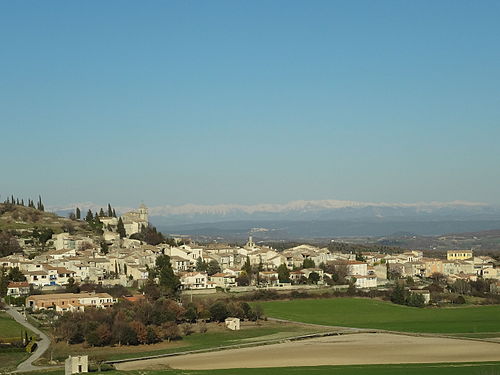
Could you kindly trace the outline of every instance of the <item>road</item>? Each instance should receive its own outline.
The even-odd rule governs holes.
[[[47,335],[31,324],[27,322],[24,316],[16,310],[10,306],[6,305],[6,311],[8,315],[9,315],[19,323],[34,333],[38,335],[40,339],[37,343],[37,348],[28,359],[18,365],[16,372],[25,372],[37,370],[42,370],[51,367],[42,367],[34,366],[33,363],[35,361],[43,355],[48,349],[50,345],[50,339]]]

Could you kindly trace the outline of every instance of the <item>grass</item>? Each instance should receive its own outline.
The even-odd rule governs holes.
[[[270,317],[323,325],[381,329],[408,332],[437,333],[486,333],[490,335],[500,331],[500,305],[444,308],[413,308],[372,299],[350,298],[335,298],[333,299],[307,299],[284,301],[273,301],[261,303],[266,315]]]
[[[25,349],[19,348],[6,349],[2,348],[0,351],[0,368],[3,370],[8,370],[15,369],[19,363],[26,359],[30,355],[23,350]]]
[[[105,372],[104,374],[111,375],[300,375],[304,374],[321,375],[328,375],[332,374],[345,375],[420,375],[424,373],[427,375],[495,375],[500,374],[500,362],[484,362],[482,363],[462,363],[452,364],[448,363],[438,364],[410,364],[388,365],[365,365],[301,367],[265,368],[252,368],[217,370],[163,370],[116,371]],[[64,374],[64,370],[57,370],[55,371],[44,371],[43,374],[50,375],[60,375]],[[42,374],[42,372],[33,373],[32,371],[31,375]]]
[[[17,341],[22,339],[22,335],[26,329],[21,325],[4,312],[0,312],[0,340],[6,342]],[[28,332],[28,335],[31,335],[31,332]]]
[[[53,354],[53,358],[60,361],[64,360],[68,355],[85,353],[91,356],[97,354],[101,356],[105,356],[107,360],[114,360],[128,358],[137,358],[155,355],[187,351],[213,348],[230,345],[244,344],[266,340],[278,339],[310,333],[322,331],[323,330],[299,325],[268,322],[262,322],[260,326],[253,323],[245,322],[242,326],[242,330],[238,331],[230,331],[220,325],[214,324],[208,324],[208,332],[203,334],[199,333],[194,333],[185,337],[181,340],[169,343],[163,342],[158,344],[133,346],[111,347],[89,348],[82,345],[68,345],[65,343],[57,343],[52,346]],[[45,356],[50,356],[51,350],[48,350]]]

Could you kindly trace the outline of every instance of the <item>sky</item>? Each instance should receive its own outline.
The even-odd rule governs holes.
[[[244,1],[28,1],[0,1],[0,195],[41,196],[48,205],[88,201],[136,207],[141,201],[149,205],[283,203],[295,200],[332,199],[375,202],[472,201],[500,204],[500,39],[500,1],[319,1],[268,0]]]

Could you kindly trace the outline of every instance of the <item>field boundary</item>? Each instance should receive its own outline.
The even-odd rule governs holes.
[[[332,326],[310,323],[267,317],[268,320],[286,323],[292,323],[300,325],[300,324],[310,326],[323,327],[328,328],[328,327],[340,329],[360,330],[360,332],[350,332],[353,333],[385,333],[399,335],[403,335],[417,337],[432,337],[452,339],[495,343],[500,345],[500,341],[487,338],[478,338],[462,336],[452,336],[445,333],[409,332],[401,331],[397,331],[378,329],[365,329],[353,327],[336,326]]]
[[[168,353],[139,357],[128,358],[106,361],[107,364],[113,364],[137,361],[168,357],[180,356],[184,355],[214,352],[232,349],[236,349],[253,347],[269,345],[289,342],[306,340],[316,338],[363,333],[377,333],[377,331],[368,329],[364,330],[351,329],[346,327],[347,331],[323,332],[289,337],[285,338],[265,340],[261,341],[221,346],[210,348],[183,351],[172,353]]]

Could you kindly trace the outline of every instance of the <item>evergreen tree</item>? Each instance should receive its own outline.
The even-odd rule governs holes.
[[[76,213],[76,219],[80,220],[81,218],[81,212],[79,208],[77,206],[76,210],[75,215]]]
[[[198,257],[196,264],[196,271],[203,272],[207,270],[207,263],[203,261],[202,257]]]
[[[117,217],[115,209],[113,209],[113,211],[112,216],[116,218]]]
[[[37,209],[41,211],[44,211],[44,206],[42,202],[41,196],[39,194],[39,199],[37,205]]]
[[[99,217],[104,217],[105,215],[103,208],[101,208],[99,212]]]
[[[21,206],[24,206],[24,201],[22,198],[21,202]]]
[[[86,216],[85,221],[86,221],[90,224],[93,220],[93,214],[91,210],[89,209]]]
[[[313,260],[308,258],[304,259],[303,263],[302,268],[315,268],[315,264]]]
[[[159,285],[167,295],[176,295],[180,288],[181,284],[179,278],[174,273],[171,264],[169,255],[162,255],[157,257],[155,265],[156,265],[154,272],[157,276],[159,280]]]
[[[104,241],[102,241],[100,245],[101,251],[103,254],[107,254],[109,252],[109,248],[108,244]]]
[[[286,283],[290,282],[290,272],[286,265],[287,264],[282,263],[277,269],[279,282],[282,283]]]
[[[242,268],[247,274],[250,277],[252,273],[252,267],[251,265],[249,255],[248,257],[247,255],[246,260]]]
[[[406,300],[406,294],[403,286],[398,283],[395,287],[392,293],[390,298],[393,303],[400,304],[405,304]]]
[[[107,215],[109,217],[113,217],[113,211],[110,204],[108,202],[108,206]]]
[[[209,276],[211,276],[217,273],[221,272],[221,268],[218,262],[214,259],[213,259],[208,263],[207,272]]]
[[[118,220],[117,228],[117,232],[120,236],[120,238],[122,238],[126,237],[126,233],[124,225],[121,216]]]

